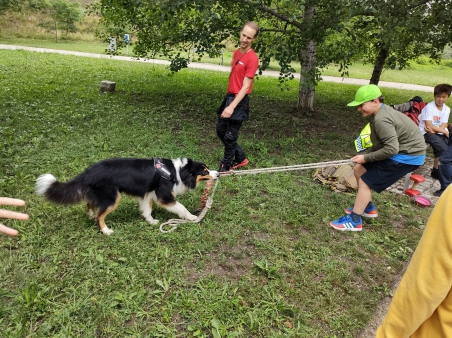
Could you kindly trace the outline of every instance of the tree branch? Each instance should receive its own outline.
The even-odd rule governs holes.
[[[300,30],[296,30],[278,29],[271,29],[264,28],[260,29],[260,32],[269,32],[282,33],[286,34],[288,33],[292,33],[301,34],[301,32]]]
[[[239,0],[237,1],[254,7],[255,7],[263,12],[270,14],[275,17],[279,18],[279,19],[292,25],[296,27],[300,30],[302,30],[302,26],[301,22],[295,21],[290,19],[286,16],[272,9],[260,4],[247,0]]]

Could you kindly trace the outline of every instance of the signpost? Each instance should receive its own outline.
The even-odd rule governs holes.
[[[126,44],[126,54],[128,57],[128,46],[130,41],[130,37],[129,34],[125,34],[124,37],[124,41]]]
[[[109,51],[111,52],[115,52],[116,50],[116,38],[110,38],[109,41]]]

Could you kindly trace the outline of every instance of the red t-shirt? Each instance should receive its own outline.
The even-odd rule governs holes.
[[[243,86],[243,81],[245,76],[253,79],[255,75],[258,68],[259,61],[257,56],[253,49],[249,49],[245,54],[241,54],[239,49],[234,52],[231,67],[231,71],[229,79],[228,89],[228,93],[232,93],[237,94]],[[252,82],[247,93],[250,94],[252,90],[253,82]]]

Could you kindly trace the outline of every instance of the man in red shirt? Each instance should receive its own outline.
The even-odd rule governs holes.
[[[251,45],[258,35],[259,29],[258,25],[254,22],[248,22],[243,27],[240,34],[240,48],[234,52],[228,86],[228,91],[221,105],[217,112],[219,118],[217,123],[216,130],[218,136],[224,145],[224,156],[220,165],[219,172],[226,172],[246,165],[250,162],[237,142],[239,131],[243,121],[248,119],[249,115],[249,95],[252,90],[254,76],[258,68],[259,60]]]

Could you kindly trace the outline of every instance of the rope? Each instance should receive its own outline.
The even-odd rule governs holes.
[[[239,175],[255,174],[262,173],[269,173],[285,171],[298,170],[304,170],[308,169],[321,168],[327,166],[333,165],[337,165],[352,164],[352,160],[339,160],[335,161],[321,162],[316,163],[306,164],[287,166],[267,168],[254,169],[246,170],[235,171],[233,170],[223,174],[220,176]]]
[[[233,170],[221,174],[222,177],[233,175],[242,175],[264,173],[269,173],[287,171],[312,169],[317,168],[321,168],[326,166],[335,165],[351,164],[353,162],[349,160],[338,160],[336,161],[320,162],[316,163],[286,166],[267,168],[244,170],[235,171]],[[163,233],[169,233],[177,229],[178,225],[190,222],[193,223],[199,223],[204,217],[213,204],[213,198],[219,182],[217,179],[211,196],[209,196],[205,202],[205,200],[209,193],[209,191],[212,185],[212,180],[209,180],[206,184],[205,190],[203,194],[200,208],[195,211],[196,212],[203,208],[197,219],[193,221],[182,219],[171,219],[166,222],[161,224],[159,229]],[[167,230],[162,229],[167,225],[172,226]]]
[[[201,202],[202,207],[204,205],[203,209],[196,220],[192,221],[187,220],[183,219],[171,219],[164,223],[160,224],[160,232],[165,233],[169,233],[177,229],[177,225],[188,223],[188,222],[195,223],[199,223],[203,219],[207,212],[211,207],[213,203],[213,198],[218,185],[219,181],[217,179],[211,194],[204,203],[204,201]],[[212,185],[213,180],[209,180],[206,184],[205,193],[204,191],[203,197],[204,197],[208,194],[206,194]],[[167,230],[162,229],[167,225],[172,226]]]

